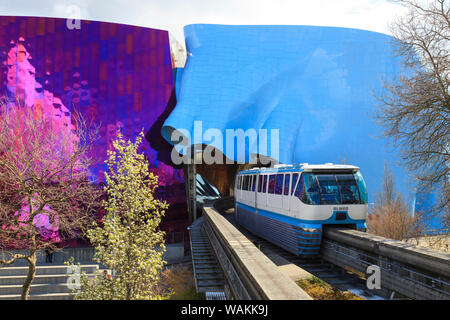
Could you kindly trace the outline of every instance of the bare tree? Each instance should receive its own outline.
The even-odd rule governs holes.
[[[35,110],[31,107],[21,105],[19,101],[13,102],[2,100],[0,104],[0,247],[2,255],[0,265],[10,265],[20,258],[28,261],[29,271],[22,290],[22,299],[27,299],[36,270],[36,250],[48,248],[56,249],[57,243],[65,238],[72,238],[80,234],[90,221],[99,204],[100,190],[88,182],[88,167],[90,163],[89,151],[97,135],[97,129],[87,125],[83,118],[77,114],[72,115],[71,123],[65,122],[51,114],[44,114]],[[22,254],[11,252],[11,248],[27,249],[28,253]]]
[[[391,239],[402,240],[416,238],[421,235],[426,225],[425,215],[417,211],[414,216],[409,213],[409,209],[407,205],[404,201],[400,193],[395,191],[395,181],[387,165],[385,165],[381,191],[377,195],[375,205],[372,209],[368,217],[367,222],[368,232]]]
[[[391,31],[396,39],[394,43],[396,54],[401,60],[405,71],[401,74],[397,75],[393,81],[384,83],[384,92],[377,96],[380,104],[376,117],[381,125],[385,128],[384,135],[393,139],[394,146],[399,147],[402,158],[408,169],[416,175],[420,193],[427,194],[431,189],[438,190],[441,196],[440,202],[435,209],[443,215],[444,220],[448,219],[450,195],[449,183],[450,165],[450,9],[450,2],[446,0],[423,1],[417,0],[393,0],[407,8],[408,12],[405,16],[400,18],[391,25]]]

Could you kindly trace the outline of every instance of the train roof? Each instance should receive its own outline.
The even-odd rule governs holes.
[[[240,174],[251,174],[271,172],[290,172],[294,171],[299,172],[303,171],[308,172],[333,171],[339,172],[340,171],[350,171],[355,172],[359,171],[359,167],[353,165],[339,164],[328,163],[324,164],[313,164],[304,163],[296,165],[286,165],[280,164],[273,167],[267,168],[254,168],[245,170],[237,173]]]

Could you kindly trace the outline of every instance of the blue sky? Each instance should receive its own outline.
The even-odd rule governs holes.
[[[335,26],[357,28],[390,34],[388,24],[398,15],[404,14],[403,8],[391,1],[385,0],[124,0],[0,0],[0,15],[60,17],[65,18],[75,14],[83,19],[113,22],[169,30],[179,42],[184,43],[183,26],[194,23],[243,24],[277,24]]]

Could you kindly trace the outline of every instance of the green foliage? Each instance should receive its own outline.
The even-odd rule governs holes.
[[[317,277],[313,276],[311,277],[306,279],[306,283],[311,284],[309,285],[314,285],[322,287],[326,287],[329,285],[326,282]]]
[[[76,299],[160,299],[168,297],[158,294],[157,286],[164,263],[162,257],[165,251],[164,234],[158,227],[168,205],[154,197],[154,192],[158,185],[158,177],[148,171],[148,162],[143,154],[137,151],[144,135],[142,131],[134,143],[125,140],[119,130],[117,138],[113,143],[114,150],[108,150],[108,171],[105,175],[107,199],[103,204],[106,211],[102,226],[97,226],[87,232],[87,236],[96,249],[94,260],[115,271],[111,280],[101,274],[93,278],[81,277],[81,291],[76,295]]]
[[[303,290],[315,300],[364,300],[364,299],[348,291],[342,291],[329,285],[329,284],[322,280],[314,276],[300,280],[296,282]]]
[[[170,298],[170,300],[205,300],[205,294],[203,293],[197,293],[195,286],[191,287],[185,291],[180,293],[175,293],[173,297],[172,295]]]

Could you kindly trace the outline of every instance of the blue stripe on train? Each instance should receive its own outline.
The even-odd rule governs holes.
[[[355,220],[347,217],[345,220],[336,220],[336,210],[330,218],[323,220],[307,220],[295,218],[272,212],[258,208],[257,213],[254,207],[249,206],[239,202],[236,202],[236,205],[240,206],[246,210],[259,215],[263,215],[270,218],[295,226],[303,228],[314,229],[318,229],[322,228],[322,224],[361,224],[366,223],[364,219]]]
[[[316,234],[320,236],[318,237],[305,237],[297,235],[296,234],[297,238],[311,240],[319,240],[321,239],[320,234]]]
[[[288,217],[281,219],[282,215],[277,214],[266,211],[258,210],[258,214],[253,207],[237,202],[236,201],[237,211],[237,218],[240,224],[264,238],[297,255],[316,255],[319,253],[321,240],[321,224],[304,223],[300,222],[296,219]],[[275,225],[269,221],[278,221]],[[313,229],[310,231],[302,230],[303,228],[308,229]],[[258,219],[258,215],[260,220],[256,221],[255,218]],[[276,233],[283,233],[282,235]],[[308,239],[312,241],[307,242]],[[307,248],[305,245],[309,245]]]

